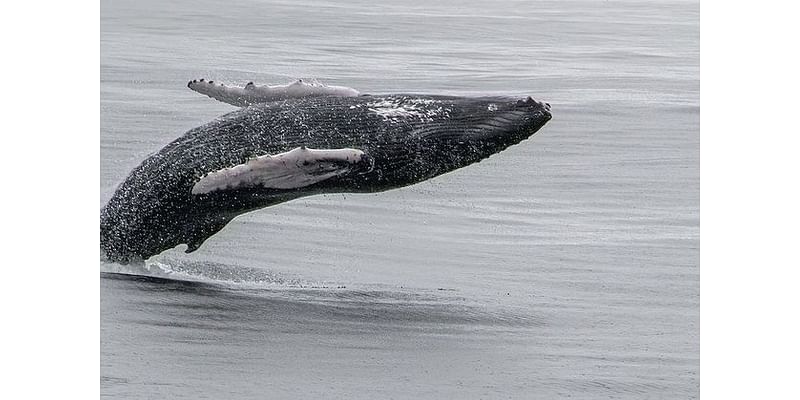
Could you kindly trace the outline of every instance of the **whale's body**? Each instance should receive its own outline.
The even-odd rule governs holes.
[[[109,260],[122,262],[144,259],[180,244],[188,244],[187,252],[193,251],[237,215],[300,197],[322,193],[345,192],[377,192],[414,184],[479,161],[531,136],[551,118],[548,105],[530,99],[488,98],[406,95],[346,97],[308,97],[258,104],[236,110],[188,132],[142,162],[118,188],[101,213],[101,249]]]

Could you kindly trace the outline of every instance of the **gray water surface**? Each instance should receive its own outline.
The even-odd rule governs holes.
[[[232,84],[281,84],[297,78],[315,78],[327,84],[351,86],[365,93],[411,92],[441,94],[530,96],[552,104],[554,119],[532,138],[483,162],[405,189],[376,194],[317,195],[240,216],[193,254],[171,249],[138,268],[101,263],[101,395],[111,398],[259,399],[264,398],[696,398],[699,394],[699,4],[695,2],[591,1],[530,2],[409,1],[378,5],[370,1],[101,1],[101,207],[136,164],[188,130],[235,109],[186,89],[187,80],[205,78]]]

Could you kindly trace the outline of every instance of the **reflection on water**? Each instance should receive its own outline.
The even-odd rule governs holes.
[[[105,394],[139,397],[144,393],[175,393],[164,386],[190,394],[194,385],[201,385],[212,397],[225,396],[234,381],[242,394],[276,385],[271,395],[290,396],[313,393],[350,396],[359,385],[371,385],[373,379],[385,379],[386,371],[395,371],[400,379],[407,373],[402,370],[419,360],[448,367],[443,370],[426,370],[428,385],[436,385],[437,380],[470,373],[464,366],[452,365],[462,359],[478,364],[484,359],[494,357],[491,343],[493,335],[520,336],[523,331],[544,324],[544,317],[488,307],[444,290],[365,288],[356,289],[344,288],[242,285],[238,283],[216,283],[102,272],[102,351],[104,355],[101,385]],[[344,377],[355,385],[331,391],[327,386]],[[299,391],[285,387],[284,378],[303,386]],[[325,371],[308,382],[309,371]],[[113,376],[114,371],[126,371],[125,377]],[[210,377],[220,383],[208,387]],[[402,380],[397,382],[395,390],[402,390]],[[361,359],[365,353],[371,354],[367,360]],[[402,354],[415,354],[411,360]],[[452,358],[439,358],[449,353]]]
[[[374,289],[357,289],[316,287],[306,288],[235,288],[228,285],[136,275],[102,273],[101,278],[118,281],[117,286],[136,291],[137,296],[128,306],[143,309],[150,307],[158,308],[165,321],[134,321],[175,326],[186,323],[211,329],[230,329],[232,323],[238,326],[257,325],[265,321],[272,323],[279,321],[307,329],[312,327],[306,322],[326,324],[332,322],[375,326],[396,325],[400,327],[425,327],[433,329],[457,329],[460,325],[522,327],[542,323],[531,315],[516,315],[508,310],[491,310],[478,304],[470,304],[466,298],[416,289],[398,288],[394,291]]]

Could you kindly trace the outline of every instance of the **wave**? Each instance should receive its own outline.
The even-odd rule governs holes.
[[[292,277],[262,269],[207,261],[199,261],[165,258],[154,258],[141,263],[119,264],[107,261],[100,261],[100,274],[109,274],[128,275],[153,278],[160,278],[175,281],[193,281],[217,284],[234,284],[262,286],[307,287],[314,287],[320,284],[303,280],[296,277]]]
[[[154,313],[168,318],[147,319],[147,324],[203,324],[208,329],[226,328],[218,323],[222,315],[227,322],[237,320],[237,325],[255,319],[260,321],[264,318],[325,320],[340,323],[396,324],[414,326],[422,324],[526,326],[542,324],[542,317],[523,312],[489,306],[477,300],[462,295],[458,289],[398,287],[374,284],[343,284],[313,281],[257,268],[204,261],[169,259],[159,259],[136,265],[123,265],[101,262],[101,286],[113,289],[116,304],[123,297],[127,298],[124,307],[133,307],[140,310],[155,307]],[[196,317],[185,322],[183,315],[216,315],[209,322]]]

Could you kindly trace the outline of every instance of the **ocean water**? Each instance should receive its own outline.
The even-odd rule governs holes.
[[[377,194],[324,195],[296,200],[239,217],[192,255],[172,249],[137,267],[100,263],[101,307],[101,396],[140,399],[387,398],[697,398],[699,389],[699,3],[679,1],[410,1],[379,4],[369,1],[201,1],[105,0],[101,2],[101,207],[134,166],[183,133],[235,108],[188,90],[187,80],[205,78],[232,84],[281,84],[297,78],[315,78],[327,84],[351,86],[365,93],[415,92],[433,94],[530,96],[552,104],[553,119],[534,137],[485,161],[414,186]]]

